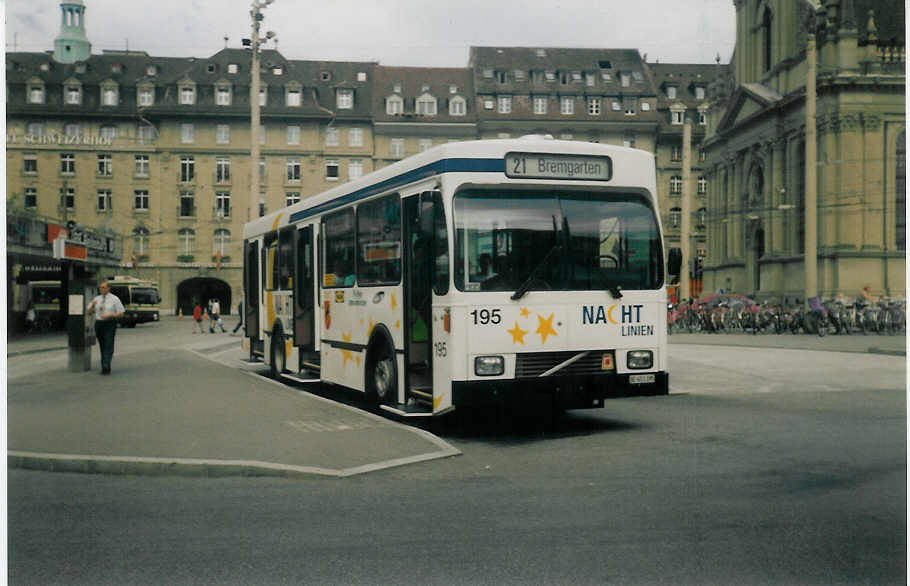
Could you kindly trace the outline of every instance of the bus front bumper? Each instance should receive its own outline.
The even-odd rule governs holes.
[[[453,405],[457,407],[481,406],[493,403],[523,403],[547,399],[565,409],[575,409],[603,407],[605,399],[631,397],[665,395],[669,392],[669,377],[667,372],[652,372],[644,374],[654,376],[653,382],[640,382],[640,373],[586,375],[468,381],[452,381]]]

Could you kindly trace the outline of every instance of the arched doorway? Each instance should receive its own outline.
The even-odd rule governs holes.
[[[204,308],[209,300],[218,299],[221,309],[221,315],[230,315],[232,310],[232,299],[230,286],[225,282],[219,279],[207,277],[195,277],[182,281],[177,288],[177,309],[182,310],[183,315],[192,315],[194,306],[198,301]]]
[[[747,287],[745,293],[758,293],[761,288],[761,272],[760,261],[765,252],[765,235],[762,221],[759,219],[749,221],[747,228],[746,253],[745,263],[747,283]]]

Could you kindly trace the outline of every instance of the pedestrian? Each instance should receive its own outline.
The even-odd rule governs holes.
[[[203,311],[200,304],[197,302],[194,307],[193,312],[193,317],[194,323],[193,330],[193,334],[195,334],[198,327],[199,333],[204,333],[203,324]]]
[[[216,325],[220,328],[222,333],[226,332],[221,319],[220,314],[220,302],[216,299],[212,301],[210,317],[210,333],[214,333]]]
[[[99,295],[94,298],[86,309],[86,315],[94,311],[95,331],[101,356],[101,375],[108,375],[111,371],[111,363],[114,351],[114,347],[117,324],[116,320],[124,314],[124,308],[120,299],[110,292],[109,282],[105,280],[99,284]]]
[[[231,332],[231,336],[235,335],[238,329],[242,327],[244,319],[243,312],[243,303],[242,301],[238,303],[238,322],[235,327]]]
[[[33,302],[30,301],[27,309],[25,318],[26,324],[26,331],[30,332],[37,328],[37,315],[34,306]]]

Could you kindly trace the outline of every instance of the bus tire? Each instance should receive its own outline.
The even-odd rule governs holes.
[[[386,341],[381,341],[372,349],[367,368],[367,383],[371,399],[379,404],[396,404],[398,387],[397,380],[397,364],[395,354]]]
[[[274,328],[270,346],[270,376],[276,380],[280,379],[280,375],[286,371],[286,355],[284,349],[285,345],[283,331],[279,328]]]

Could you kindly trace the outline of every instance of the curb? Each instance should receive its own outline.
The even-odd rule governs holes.
[[[460,451],[452,449],[340,470],[316,467],[287,465],[261,461],[139,457],[59,454],[13,451],[8,451],[8,468],[51,472],[118,475],[163,476],[182,476],[211,478],[230,477],[254,477],[309,478],[316,476],[343,478],[365,473],[427,461],[460,455]]]
[[[866,350],[866,353],[873,354],[885,355],[896,356],[906,356],[906,350],[898,350],[884,349],[875,347],[871,347]]]
[[[7,352],[7,357],[13,357],[23,355],[47,352],[64,350],[68,350],[68,346],[59,346],[55,347],[48,347],[31,349],[10,351]]]

